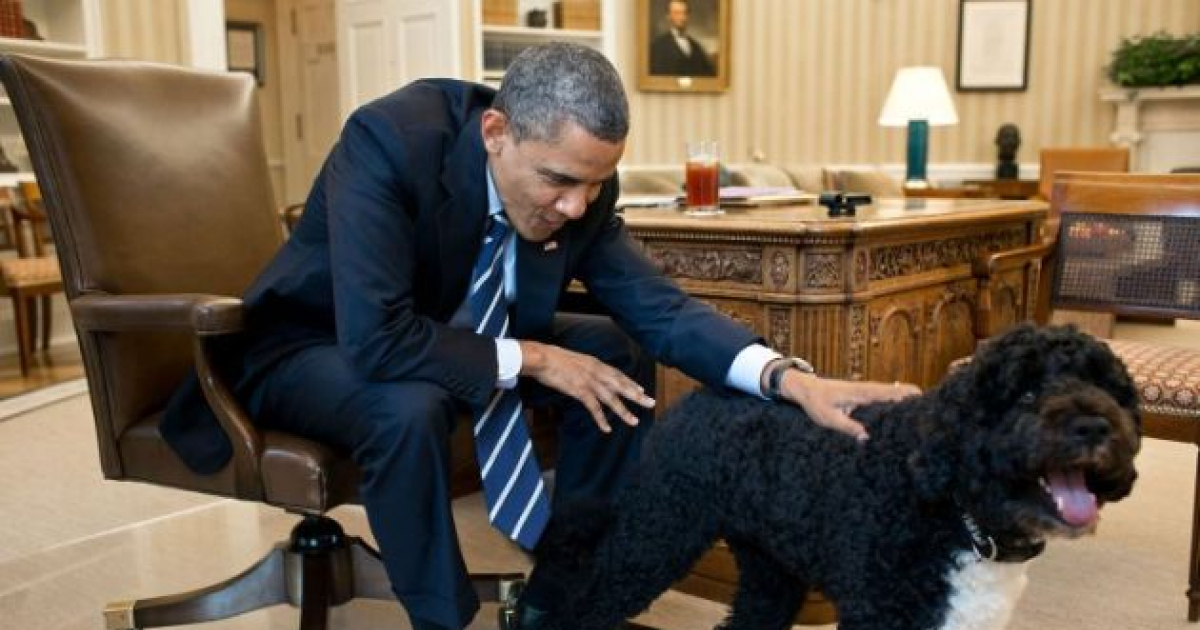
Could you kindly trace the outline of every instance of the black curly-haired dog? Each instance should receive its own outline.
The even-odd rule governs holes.
[[[1041,553],[1047,536],[1076,537],[1094,530],[1100,505],[1126,497],[1135,479],[1134,457],[1141,444],[1136,392],[1122,364],[1103,344],[1073,329],[1019,327],[988,343],[969,364],[952,372],[935,390],[897,403],[871,405],[853,412],[872,435],[865,444],[810,423],[798,408],[743,396],[723,397],[707,391],[692,394],[666,414],[648,437],[640,470],[605,519],[581,511],[552,523],[538,557],[538,570],[561,578],[565,601],[538,624],[540,630],[609,630],[642,611],[687,570],[718,538],[728,541],[740,573],[734,604],[721,628],[765,630],[788,628],[808,588],[819,587],[838,609],[841,630],[904,629],[991,629],[1005,626],[1025,581],[1025,561]],[[581,553],[580,536],[604,522],[596,540]]]

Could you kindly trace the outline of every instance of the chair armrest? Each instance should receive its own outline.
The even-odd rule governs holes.
[[[70,305],[76,325],[83,333],[140,332],[172,331],[192,334],[194,368],[205,398],[232,445],[235,482],[239,498],[255,500],[263,497],[260,463],[263,449],[262,438],[224,378],[219,375],[217,350],[211,342],[222,335],[239,332],[243,329],[244,310],[242,299],[202,294],[113,295],[97,293],[84,295],[70,301]]]
[[[200,294],[112,295],[104,294],[87,294],[71,300],[70,307],[76,323],[83,331],[96,332],[170,330],[191,332],[198,336],[224,335],[241,331],[244,325],[243,302],[238,298]]]
[[[1023,320],[1046,322],[1049,316],[1048,295],[1043,295],[1043,289],[1048,286],[1042,278],[1042,273],[1050,263],[1050,258],[1055,254],[1056,240],[1045,240],[1039,243],[999,252],[982,253],[972,261],[972,272],[978,283],[979,294],[975,314],[975,331],[977,339],[982,340],[997,334],[1004,327]],[[1036,284],[1028,287],[1022,306],[1017,304],[1016,321],[1007,321],[1008,318],[1001,318],[998,308],[996,291],[1004,287],[997,279],[1007,272],[1017,271],[1024,273],[1027,268]]]
[[[978,257],[973,261],[972,267],[973,275],[978,278],[987,278],[1000,272],[1022,267],[1032,261],[1044,261],[1052,252],[1056,244],[1053,240],[1005,251],[989,253]]]

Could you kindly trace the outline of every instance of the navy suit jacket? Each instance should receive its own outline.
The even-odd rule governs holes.
[[[237,350],[241,365],[232,366],[242,395],[273,362],[310,344],[337,344],[365,381],[423,380],[437,383],[467,405],[482,406],[494,390],[498,371],[495,340],[447,324],[467,294],[471,271],[481,246],[487,211],[486,162],[480,122],[495,93],[488,87],[451,80],[421,80],[362,107],[351,116],[315,182],[294,234],[246,293],[247,329]],[[559,301],[571,279],[579,279],[625,330],[654,357],[713,387],[721,387],[735,354],[758,339],[753,333],[685,294],[654,267],[636,247],[614,209],[619,183],[614,175],[581,219],[568,223],[546,243],[517,242],[517,297],[512,309],[511,332],[514,338],[539,339],[548,334]],[[193,377],[175,393],[162,424],[163,435],[189,466],[198,471],[216,471],[230,458],[229,442],[209,410]]]

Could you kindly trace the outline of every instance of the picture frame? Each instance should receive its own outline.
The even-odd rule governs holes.
[[[957,91],[1023,91],[1027,88],[1032,11],[1032,0],[960,0],[957,70]]]
[[[637,87],[644,91],[717,93],[727,91],[730,81],[731,32],[730,21],[732,0],[637,0],[636,10],[637,20]],[[685,25],[681,38],[671,34],[672,21]],[[680,10],[684,16],[680,22]]]
[[[245,72],[254,76],[259,86],[264,84],[265,76],[263,64],[263,48],[262,25],[254,22],[228,21],[226,25],[226,39],[227,69],[232,72]]]

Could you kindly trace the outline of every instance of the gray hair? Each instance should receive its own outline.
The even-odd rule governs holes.
[[[513,61],[507,69],[492,106],[507,117],[514,140],[520,142],[526,139],[549,141],[557,139],[562,124],[567,121],[577,124],[595,138],[609,142],[619,142],[627,137],[629,125],[628,103],[619,75],[608,59],[594,49],[576,44],[554,42],[525,48]]]

